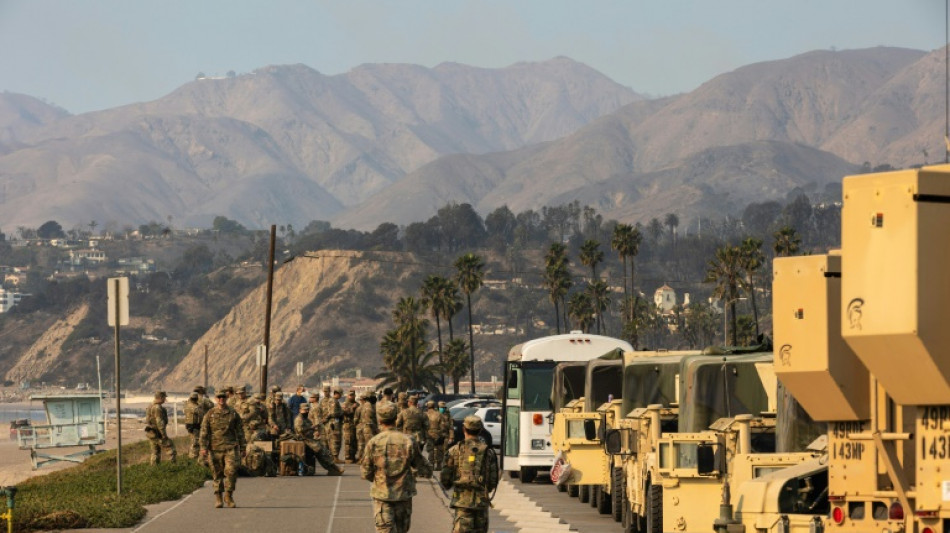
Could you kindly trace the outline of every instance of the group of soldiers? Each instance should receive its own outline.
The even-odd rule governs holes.
[[[224,387],[216,393],[214,403],[208,398],[204,387],[197,386],[185,404],[185,426],[192,438],[188,456],[204,458],[211,466],[216,507],[235,507],[233,496],[238,470],[255,441],[293,439],[303,441],[330,475],[343,475],[342,463],[360,462],[362,477],[372,482],[371,495],[374,501],[377,531],[408,532],[411,515],[411,499],[415,494],[415,476],[431,477],[433,470],[439,471],[442,485],[453,490],[452,507],[455,513],[455,532],[487,531],[489,494],[498,483],[496,460],[491,449],[478,438],[483,423],[478,417],[467,417],[463,424],[464,440],[453,446],[453,424],[444,402],[427,402],[425,412],[418,405],[419,397],[400,392],[394,402],[392,390],[386,388],[379,399],[373,392],[364,393],[357,402],[355,391],[350,391],[342,402],[343,390],[324,386],[323,396],[311,395],[305,403],[299,398],[285,403],[280,387],[273,387],[268,395],[259,393],[249,398],[245,388]],[[152,464],[160,463],[163,448],[168,450],[169,459],[175,461],[176,451],[167,433],[166,393],[159,391],[146,412],[146,433],[152,445]],[[299,410],[295,418],[291,415],[293,406]],[[428,453],[428,460],[421,454],[424,448]],[[297,397],[304,390],[298,386]]]

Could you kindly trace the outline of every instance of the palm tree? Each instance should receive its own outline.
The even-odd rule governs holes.
[[[580,248],[579,259],[583,264],[591,269],[591,281],[597,278],[596,273],[597,265],[604,261],[604,252],[600,250],[600,244],[598,241],[591,239],[587,239]]]
[[[437,328],[438,348],[438,358],[440,366],[444,366],[443,347],[441,328],[441,319],[443,315],[443,310],[449,307],[447,301],[453,288],[457,297],[457,289],[452,282],[443,276],[433,275],[429,275],[425,280],[421,289],[422,297],[422,304],[428,311],[435,320]],[[443,372],[441,375],[441,390],[444,395],[445,392],[445,376]]]
[[[445,356],[445,372],[448,373],[453,383],[453,388],[454,394],[459,394],[460,386],[460,381],[466,372],[468,367],[467,348],[463,339],[451,339],[446,347]]]
[[[752,305],[755,334],[757,339],[759,335],[759,319],[757,307],[755,279],[758,271],[763,265],[765,260],[761,250],[762,240],[752,237],[748,237],[740,244],[740,266],[743,271],[743,275],[741,279],[741,284],[750,296]]]
[[[635,271],[635,258],[639,252],[639,247],[642,241],[642,235],[638,227],[625,224],[618,224],[614,229],[611,246],[620,255],[623,265],[624,299],[626,312],[624,318],[624,322],[629,321],[631,318],[629,299],[629,294],[627,288],[627,258],[630,257],[631,261],[630,269],[631,291],[636,292],[634,275]]]
[[[573,292],[568,304],[569,314],[579,329],[585,333],[589,332],[591,325],[595,322],[594,312],[594,306],[590,296],[587,292]]]
[[[732,336],[732,346],[737,345],[736,319],[736,302],[738,298],[738,289],[741,273],[741,253],[738,246],[727,245],[717,249],[714,258],[708,262],[704,282],[715,283],[713,294],[723,302],[723,313],[731,311]]]
[[[773,234],[774,240],[773,248],[777,256],[791,256],[798,252],[801,244],[801,239],[797,231],[790,226],[785,225]]]
[[[606,333],[606,326],[602,318],[610,305],[609,288],[607,282],[602,280],[598,279],[588,285],[588,289],[590,296],[593,309],[596,314],[596,320],[599,332]]]
[[[548,289],[549,297],[555,308],[557,334],[561,333],[560,325],[561,313],[560,305],[564,300],[573,283],[568,272],[568,260],[565,246],[561,243],[555,241],[550,247],[545,256],[545,270],[543,275],[544,285]]]
[[[474,355],[473,332],[473,321],[471,303],[471,294],[483,285],[484,269],[484,263],[479,255],[472,253],[468,253],[458,258],[454,265],[458,272],[457,277],[458,285],[460,289],[466,296],[469,326],[469,338],[471,381],[471,394],[475,395],[475,375],[474,368],[475,360]]]
[[[410,388],[418,388],[419,363],[420,359],[425,356],[425,335],[428,325],[428,321],[421,317],[423,310],[423,306],[421,302],[411,297],[404,297],[399,300],[392,315],[396,329],[387,333],[381,344],[384,353],[389,352],[391,364],[387,365],[391,371],[396,372],[408,370],[408,381]]]

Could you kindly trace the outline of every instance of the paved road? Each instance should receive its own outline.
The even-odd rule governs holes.
[[[320,531],[328,533],[375,533],[372,504],[369,494],[369,483],[359,478],[359,465],[346,465],[345,476],[329,477],[322,473],[311,477],[239,478],[235,493],[236,509],[215,509],[210,483],[179,501],[150,506],[148,516],[137,527],[125,529],[76,530],[76,533],[184,533],[218,531]],[[418,494],[413,501],[412,531],[424,532],[451,532],[452,519],[445,495],[435,480],[420,480],[417,485]],[[506,533],[518,531],[496,511],[492,511],[490,532]]]

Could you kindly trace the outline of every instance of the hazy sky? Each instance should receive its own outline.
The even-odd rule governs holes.
[[[403,62],[431,67],[447,60],[482,67],[503,67],[519,61],[537,61],[563,55],[587,64],[638,92],[659,96],[689,91],[716,75],[750,63],[788,57],[816,49],[852,49],[882,45],[931,50],[942,47],[945,39],[945,4],[934,0],[572,0],[427,0],[247,1],[243,0],[0,0],[0,89],[42,98],[77,113],[159,98],[203,72],[210,75],[247,72],[266,65],[302,63],[326,74],[341,74],[362,63]]]

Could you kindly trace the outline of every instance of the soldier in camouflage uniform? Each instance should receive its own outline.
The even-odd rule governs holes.
[[[330,448],[330,452],[336,462],[343,462],[339,458],[339,454],[342,443],[342,426],[343,412],[339,401],[342,394],[342,389],[338,387],[334,389],[331,397],[321,400],[321,414],[323,422]]]
[[[224,388],[224,390],[227,394],[227,406],[233,409],[235,408],[235,404],[238,400],[235,386],[229,385]]]
[[[260,392],[250,399],[240,404],[239,408],[237,412],[241,418],[246,443],[248,447],[256,441],[262,439],[263,429],[266,429],[267,419],[267,413],[261,401],[266,397]]]
[[[153,465],[161,463],[162,448],[167,449],[170,461],[175,462],[177,453],[174,444],[168,437],[166,428],[168,424],[167,412],[162,404],[166,401],[166,394],[163,390],[155,393],[153,402],[146,410],[146,423],[145,432],[151,444],[151,464]]]
[[[283,393],[278,391],[274,393],[272,403],[268,405],[268,415],[271,434],[278,437],[286,432],[291,431],[293,422],[290,418],[290,412],[288,407],[283,400]]]
[[[231,406],[240,415],[244,409],[245,405],[248,401],[247,390],[246,386],[242,386],[236,390],[236,394],[237,398]]]
[[[247,449],[241,420],[238,414],[226,405],[227,395],[223,390],[215,395],[217,406],[207,413],[202,421],[201,436],[201,456],[209,458],[212,471],[212,480],[215,498],[215,507],[220,509],[224,503],[231,508],[235,507],[232,493],[235,489],[237,473]]]
[[[281,392],[281,387],[276,385],[275,385],[270,388],[270,392],[267,395],[265,399],[265,406],[269,406],[273,404],[274,397],[277,392]]]
[[[425,414],[428,421],[428,428],[426,436],[426,448],[430,462],[435,470],[441,470],[443,461],[444,442],[442,424],[442,417],[440,412],[436,409],[436,405],[434,401],[429,401],[425,404],[427,408]]]
[[[294,430],[297,437],[305,443],[314,453],[319,464],[328,471],[328,475],[338,476],[343,474],[343,469],[336,464],[326,447],[321,442],[319,432],[319,427],[313,425],[309,417],[310,406],[305,403],[300,406],[300,410],[298,415],[294,422]]]
[[[357,434],[355,418],[356,418],[356,411],[359,406],[355,399],[355,390],[348,391],[346,400],[342,403],[343,423],[342,431],[344,446],[344,458],[346,464],[351,464],[355,462],[357,451]]]
[[[449,448],[454,442],[454,423],[444,401],[440,401],[438,404],[438,409],[442,419],[441,426],[443,442],[442,453],[443,463]]]
[[[184,403],[183,407],[185,427],[190,436],[189,458],[197,458],[199,451],[198,439],[200,435],[200,424],[201,420],[200,413],[202,407],[200,401],[200,395],[196,392],[192,392],[189,397]]]
[[[326,447],[329,451],[329,442],[325,433],[322,420],[320,406],[320,398],[318,393],[315,393],[308,398],[308,404],[310,407],[309,414],[309,418],[315,429],[315,433],[319,434],[319,439],[325,448]]]
[[[397,418],[395,425],[397,429],[402,431],[407,434],[412,435],[421,449],[425,446],[426,439],[426,435],[428,431],[428,419],[417,406],[418,398],[414,395],[408,398],[408,405],[405,409],[400,409]]]
[[[396,406],[397,404],[397,417],[400,412],[408,407],[408,396],[406,392],[398,392],[397,397]]]
[[[454,489],[450,507],[454,510],[454,522],[453,533],[487,533],[489,522],[490,492],[496,488],[499,480],[497,462],[495,455],[491,448],[478,438],[483,426],[481,418],[474,416],[464,418],[463,425],[464,441],[451,448],[440,476],[440,483],[447,489]]]
[[[369,493],[373,500],[376,531],[380,533],[404,533],[409,531],[411,523],[412,497],[416,495],[415,474],[428,479],[432,473],[431,466],[422,455],[418,446],[411,437],[394,430],[393,424],[396,418],[396,405],[386,403],[377,410],[378,421],[382,431],[368,442],[361,463],[361,478],[373,482]]]
[[[362,402],[357,411],[357,426],[358,446],[357,461],[362,459],[364,452],[366,443],[374,436],[378,433],[377,421],[375,405],[375,394],[370,392],[365,392],[361,400]]]

